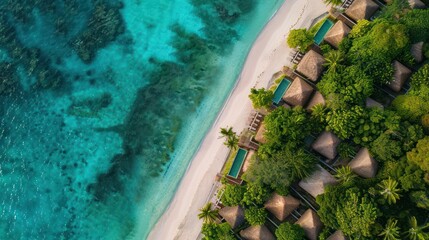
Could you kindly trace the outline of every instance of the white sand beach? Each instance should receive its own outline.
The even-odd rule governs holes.
[[[322,0],[287,0],[265,27],[258,37],[249,53],[237,84],[226,102],[216,121],[206,136],[183,178],[173,200],[150,234],[148,239],[155,240],[171,240],[175,239],[192,240],[198,237],[202,223],[197,217],[199,210],[206,202],[216,175],[221,169],[228,153],[227,147],[223,145],[223,139],[219,139],[219,131],[221,127],[231,126],[238,133],[246,127],[246,120],[252,109],[248,96],[252,87],[266,87],[273,74],[280,70],[285,65],[289,65],[289,55],[291,51],[286,44],[286,38],[290,29],[308,27],[313,20],[328,10]]]

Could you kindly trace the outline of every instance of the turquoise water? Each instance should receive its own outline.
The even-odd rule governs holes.
[[[319,29],[314,38],[315,43],[318,45],[322,42],[326,34],[329,30],[334,24],[331,20],[327,19],[323,22],[323,23],[321,27]]]
[[[291,81],[287,79],[283,79],[277,87],[274,93],[273,102],[277,104],[279,103],[283,96],[286,90],[287,90],[291,83]]]
[[[235,157],[233,163],[229,172],[228,175],[234,178],[237,178],[240,172],[242,166],[247,154],[247,150],[240,148],[239,149]]]
[[[0,2],[0,163],[1,208],[0,213],[0,239],[144,239],[168,205],[192,157],[232,88],[251,45],[264,25],[283,2],[282,0],[126,0],[89,0],[18,0]]]

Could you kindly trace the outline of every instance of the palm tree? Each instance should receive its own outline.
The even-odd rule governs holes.
[[[338,169],[336,174],[335,175],[336,178],[341,182],[345,184],[350,183],[353,181],[356,176],[353,172],[349,166],[343,166]]]
[[[423,230],[427,228],[429,228],[429,223],[425,225],[421,226],[418,225],[417,220],[413,215],[410,220],[410,228],[407,232],[407,235],[410,240],[422,240],[429,239],[429,233],[424,232]]]
[[[218,214],[218,210],[212,210],[212,203],[210,202],[208,202],[205,206],[200,209],[200,213],[198,214],[198,218],[203,220],[204,223],[211,223],[215,222],[216,219]]]
[[[324,0],[324,3],[328,5],[337,6],[342,4],[343,0]]]
[[[332,50],[327,53],[325,57],[326,62],[324,65],[328,67],[328,72],[332,72],[331,71],[335,73],[339,69],[342,67],[341,63],[343,62],[345,57],[343,52],[342,52],[338,50]]]
[[[234,132],[232,127],[228,127],[226,128],[222,128],[220,129],[221,139],[222,137],[226,138],[229,138],[235,135],[236,133]]]
[[[389,177],[388,179],[384,180],[380,183],[377,185],[381,188],[380,193],[383,197],[387,200],[388,204],[396,203],[396,201],[400,199],[400,195],[399,194],[400,190],[398,187],[398,183],[397,181],[392,179]]]
[[[400,228],[398,227],[397,226],[397,220],[391,219],[389,219],[386,225],[384,230],[379,234],[379,236],[383,236],[383,240],[399,240],[399,232]]]
[[[224,146],[225,145],[232,150],[237,148],[238,146],[239,141],[238,137],[237,137],[234,132],[234,136],[233,134],[232,136],[227,138],[228,139],[224,142]]]

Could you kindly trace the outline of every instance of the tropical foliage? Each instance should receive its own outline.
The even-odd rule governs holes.
[[[300,226],[296,224],[292,224],[288,222],[283,222],[285,223],[280,224],[275,233],[276,236],[278,240],[300,240],[305,239],[305,234],[304,229]]]

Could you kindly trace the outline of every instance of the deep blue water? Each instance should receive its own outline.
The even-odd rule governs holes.
[[[283,1],[273,0],[116,0],[0,0],[0,189],[0,239],[144,239],[168,205],[194,153],[232,88],[251,45],[264,25]]]

